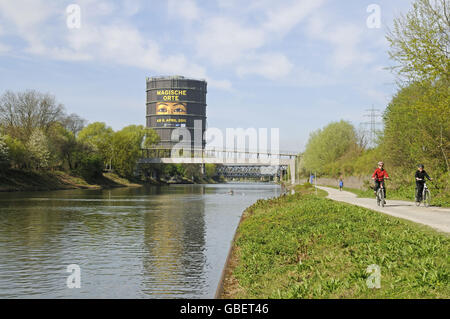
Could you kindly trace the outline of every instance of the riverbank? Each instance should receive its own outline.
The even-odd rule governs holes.
[[[74,176],[62,171],[53,171],[41,172],[10,169],[0,173],[0,192],[33,191],[61,190],[72,189],[106,189],[118,187],[140,187],[146,184],[157,185],[184,184],[208,184],[225,183],[225,181],[217,180],[210,178],[202,178],[193,180],[178,176],[174,177],[165,177],[158,179],[150,179],[146,181],[131,181],[116,174],[111,172],[102,174],[102,176],[88,180],[81,178],[83,177]]]
[[[100,177],[88,181],[80,177],[73,176],[61,171],[36,172],[11,169],[0,173],[0,192],[31,191],[61,190],[70,189],[95,189],[121,187],[140,187],[140,184],[134,183],[113,173],[105,173]]]
[[[234,241],[231,256],[225,271],[222,298],[450,298],[450,292],[447,254],[450,247],[450,237],[424,226],[359,207],[326,199],[326,192],[319,191],[317,196],[311,186],[296,187],[297,193],[270,200],[261,200],[245,211]],[[369,275],[366,271],[367,267],[374,264],[379,265],[381,272],[381,289],[369,289],[366,282]]]

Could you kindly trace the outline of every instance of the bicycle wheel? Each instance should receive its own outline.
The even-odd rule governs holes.
[[[416,187],[415,192],[415,202],[416,206],[420,206],[420,202],[418,198],[418,190]]]
[[[383,204],[383,191],[380,187],[377,191],[376,196],[377,201],[377,205],[380,206]]]
[[[423,196],[423,200],[425,207],[429,207],[431,202],[431,194],[429,190],[427,188],[424,192]]]
[[[385,205],[384,189],[381,189],[380,192],[380,198],[381,206],[384,207]]]

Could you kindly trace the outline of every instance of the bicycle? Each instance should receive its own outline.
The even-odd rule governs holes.
[[[383,183],[380,183],[380,186],[377,191],[376,194],[377,205],[380,206],[384,207],[386,203],[385,200],[385,193],[383,185]]]
[[[427,186],[426,182],[425,181],[422,193],[422,202],[423,202],[425,207],[429,207],[431,202],[431,193]],[[416,206],[420,206],[420,202],[418,199],[418,191],[416,187]]]

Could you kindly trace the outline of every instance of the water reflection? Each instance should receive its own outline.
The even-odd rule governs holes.
[[[276,196],[279,191],[276,185],[196,185],[161,187],[126,188],[110,190],[77,190],[50,192],[0,194],[0,298],[191,298],[212,297],[236,226],[243,209],[259,198]],[[78,264],[81,268],[82,289],[68,289],[66,285],[67,274],[66,267],[70,264]],[[226,195],[231,186],[235,196]]]

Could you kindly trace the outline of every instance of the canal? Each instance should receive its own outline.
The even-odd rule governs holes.
[[[109,190],[70,190],[66,191],[5,193],[0,193],[0,298],[213,298],[233,236],[243,210],[259,199],[279,196],[280,188],[273,184],[237,184],[152,186],[137,188],[120,188]],[[73,264],[80,266],[81,288],[67,288],[67,278],[71,275],[66,267]]]

